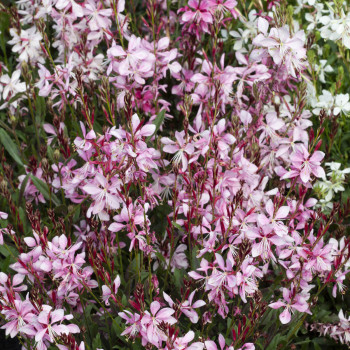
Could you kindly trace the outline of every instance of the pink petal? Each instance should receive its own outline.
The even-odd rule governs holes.
[[[155,301],[151,303],[150,308],[152,315],[156,315],[156,314],[160,308],[160,303],[157,301]]]
[[[54,311],[51,313],[51,323],[53,323],[58,322],[62,320],[64,316],[64,311],[63,309],[59,309]]]
[[[157,314],[156,318],[159,319],[166,321],[175,311],[173,309],[169,308],[165,308],[161,310],[157,313]]]
[[[188,11],[184,13],[182,17],[182,21],[186,22],[190,21],[194,18],[195,14],[195,13],[196,12]]]
[[[258,27],[259,31],[263,33],[265,35],[267,35],[267,33],[269,26],[269,22],[265,19],[263,17],[259,17],[258,20]]]
[[[112,232],[118,232],[126,226],[123,224],[114,222],[114,223],[111,224],[108,229],[109,230]]]
[[[291,319],[291,315],[288,309],[289,308],[285,308],[285,310],[281,313],[279,317],[282,324],[286,324],[290,322]]]
[[[313,162],[321,162],[323,159],[325,155],[324,152],[321,151],[317,151],[311,156],[310,161]]]
[[[281,219],[286,218],[289,213],[290,209],[289,206],[283,206],[279,208],[276,214],[275,219]]]
[[[37,342],[41,341],[44,336],[46,332],[47,328],[43,328],[43,329],[36,333],[35,337],[35,341]]]
[[[218,350],[216,345],[213,341],[209,340],[210,341],[205,341],[205,346],[207,350]]]
[[[82,188],[85,192],[86,192],[91,195],[95,195],[99,194],[102,190],[94,184],[88,184],[86,185]]]
[[[149,136],[153,135],[154,131],[155,133],[156,126],[153,124],[149,124],[142,127],[140,134],[143,136]]]
[[[285,307],[285,303],[282,302],[282,301],[279,301],[269,304],[269,307],[274,308],[272,309],[277,309],[283,307]]]

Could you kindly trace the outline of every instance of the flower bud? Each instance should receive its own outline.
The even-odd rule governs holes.
[[[53,154],[54,161],[57,162],[58,162],[59,159],[61,154],[59,150],[57,149],[56,149]]]

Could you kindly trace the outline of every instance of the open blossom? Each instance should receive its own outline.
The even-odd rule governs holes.
[[[102,29],[109,28],[111,24],[111,21],[109,17],[111,17],[114,11],[110,8],[104,9],[101,3],[96,6],[96,5],[95,1],[90,0],[85,4],[84,9],[85,14],[89,16],[89,20],[88,24],[91,31],[96,31]]]
[[[254,46],[264,47],[277,65],[284,64],[286,67],[288,72],[291,76],[296,77],[296,73],[305,68],[306,50],[304,47],[305,43],[305,34],[302,30],[297,32],[293,37],[290,37],[289,28],[290,27],[286,26],[279,28],[273,28],[272,27],[268,35],[269,24],[267,20],[259,16],[258,23],[258,28],[260,33],[253,41]]]
[[[301,145],[296,148],[296,150],[291,156],[291,170],[282,176],[281,179],[294,178],[299,176],[303,183],[307,184],[310,180],[312,174],[319,178],[325,178],[325,173],[323,169],[320,164],[324,157],[324,153],[320,151],[315,151],[311,156],[304,145]]]
[[[175,137],[177,142],[173,141],[167,137],[162,137],[161,142],[165,145],[163,151],[167,153],[175,154],[172,159],[175,166],[178,166],[181,161],[182,167],[182,171],[186,171],[189,161],[188,157],[189,157],[193,154],[195,149],[193,144],[187,142],[184,138],[185,134],[184,131],[180,132],[175,131]]]
[[[58,0],[55,5],[57,9],[62,10],[64,9],[67,10],[71,8],[74,15],[78,17],[82,17],[84,16],[84,12],[83,8],[79,3],[74,0]]]
[[[346,116],[350,111],[350,105],[349,98],[349,94],[337,94],[335,98],[334,108],[334,112],[333,110],[334,115],[337,115],[341,112],[345,114]]]
[[[202,300],[197,300],[197,301],[193,303],[193,299],[195,294],[195,290],[189,295],[188,299],[179,305],[181,312],[189,318],[192,323],[197,323],[199,319],[199,317],[197,313],[194,309],[204,306],[206,303]],[[164,299],[169,303],[170,307],[174,308],[174,303],[170,296],[164,292],[163,293]]]
[[[141,84],[145,84],[145,78],[149,77],[152,75],[155,58],[154,54],[150,52],[150,51],[143,47],[141,38],[133,35],[129,39],[128,48],[124,49],[120,46],[114,43],[111,47],[107,52],[108,57],[110,57],[111,61],[109,71],[113,70],[119,73],[120,75],[125,76],[133,77],[137,83]]]
[[[308,303],[307,302],[304,297],[300,295],[295,295],[292,299],[291,295],[291,291],[286,288],[283,288],[283,301],[278,301],[273,303],[269,305],[271,308],[276,309],[283,307],[284,307],[284,309],[282,313],[281,313],[279,317],[282,324],[286,324],[290,322],[291,320],[291,313],[293,313],[295,309],[296,310],[300,312],[304,312],[308,311],[309,307]]]
[[[189,24],[190,31],[196,27],[190,24],[194,23],[199,26],[204,32],[208,32],[208,24],[213,24],[213,18],[212,14],[209,10],[210,8],[207,0],[197,1],[199,0],[189,0],[188,5],[183,9],[184,13],[182,15],[181,19],[184,23]]]
[[[160,303],[156,301],[153,301],[150,306],[150,312],[146,311],[141,321],[141,324],[145,331],[148,339],[150,343],[156,346],[163,340],[167,338],[163,331],[159,327],[160,323],[164,322],[170,324],[170,325],[174,324],[178,321],[170,315],[173,315],[175,311],[170,308],[161,308]]]
[[[41,34],[37,30],[35,26],[34,26],[26,30],[22,29],[19,34],[14,28],[10,28],[10,33],[12,37],[12,40],[8,41],[8,44],[13,45],[12,51],[19,54],[19,60],[22,62],[29,62],[32,64],[38,62],[44,62],[41,52],[40,41],[41,43],[42,38]]]
[[[3,99],[6,100],[9,95],[12,97],[18,93],[21,93],[26,91],[26,83],[22,82],[19,81],[21,73],[20,70],[15,70],[10,78],[7,74],[2,75],[0,78],[0,83],[6,86],[3,89]]]
[[[74,141],[74,143],[78,149],[84,151],[88,151],[92,146],[92,144],[90,140],[94,140],[96,137],[94,130],[91,130],[87,133],[84,125],[81,121],[80,124],[82,131],[83,135],[83,139],[79,137],[77,137]]]
[[[119,185],[117,181],[110,183],[101,173],[97,173],[95,177],[96,181],[85,185],[83,188],[83,190],[92,196],[93,202],[88,211],[88,215],[94,214],[99,216],[102,220],[108,220],[108,215],[104,209],[118,209],[120,205],[120,202],[117,195],[117,189]]]
[[[189,345],[190,342],[194,339],[195,335],[193,331],[189,331],[182,337],[177,337],[174,343],[174,350],[181,350],[185,349],[188,350],[203,350],[204,348],[204,344],[201,342],[195,342]]]
[[[140,316],[140,315],[136,313],[134,314],[127,310],[118,313],[119,316],[127,322],[127,326],[125,330],[120,334],[122,335],[126,335],[132,337],[134,337],[138,335],[141,329]]]
[[[236,10],[235,12],[235,8],[237,5],[237,1],[235,0],[207,0],[208,6],[209,6],[211,11],[214,15],[218,12],[218,13],[223,14],[227,12],[231,14],[234,18],[238,18],[238,14]]]
[[[322,38],[328,39],[336,41],[341,41],[344,46],[349,49],[350,47],[350,34],[349,30],[350,26],[350,12],[346,13],[341,9],[340,17],[335,16],[333,9],[329,15],[322,16],[319,21],[323,26],[320,32]]]
[[[109,299],[111,296],[114,300],[115,299],[114,295],[116,295],[120,286],[121,282],[119,274],[115,279],[112,286],[112,291],[108,286],[104,285],[102,287],[102,298],[106,305],[109,306]]]
[[[56,337],[58,337],[63,334],[76,333],[80,332],[79,327],[73,324],[66,325],[62,324],[62,321],[71,319],[74,317],[71,315],[64,315],[64,309],[59,309],[53,310],[51,306],[47,305],[42,306],[43,311],[40,312],[38,316],[36,321],[35,326],[37,330],[35,337],[36,342],[42,342],[46,340],[50,342],[54,342]]]
[[[4,316],[8,319],[7,323],[0,328],[5,329],[6,335],[10,335],[11,339],[14,337],[20,332],[30,335],[35,335],[36,332],[32,325],[32,320],[35,315],[35,310],[33,306],[29,300],[22,301],[20,300],[14,300],[14,304],[13,308],[7,308],[2,312]]]
[[[263,227],[266,225],[271,225],[272,228],[277,235],[282,237],[288,233],[288,229],[283,223],[281,220],[285,220],[287,217],[290,210],[291,209],[287,206],[282,206],[276,210],[275,209],[272,200],[268,200],[265,207],[266,211],[269,216],[269,218],[268,218],[263,214],[259,214],[257,218],[260,226]]]

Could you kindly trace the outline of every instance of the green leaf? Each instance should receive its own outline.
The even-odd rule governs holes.
[[[197,246],[196,246],[192,248],[192,256],[190,257],[191,259],[191,266],[193,270],[198,269],[200,265],[200,261],[197,257],[198,251],[199,250]]]
[[[39,96],[36,97],[35,106],[37,114],[40,118],[44,116],[45,114],[46,105],[45,104],[45,99],[43,97]]]
[[[2,145],[16,162],[18,164],[22,166],[24,166],[24,165],[21,159],[19,151],[16,145],[12,140],[4,129],[0,128],[0,140]]]
[[[321,348],[317,343],[313,342],[314,349],[317,350],[323,350]]]
[[[7,272],[10,264],[11,262],[11,257],[12,259],[11,255],[8,255],[6,258],[1,260],[1,265],[0,263],[1,269],[2,272]]]
[[[165,111],[164,109],[160,111],[154,120],[153,123],[156,127],[154,133],[147,138],[146,140],[147,144],[155,134],[156,134],[164,120],[165,116]]]
[[[93,341],[92,344],[92,349],[101,348],[102,346],[101,337],[100,339],[100,334],[99,332]]]
[[[160,261],[160,262],[164,264],[165,267],[166,265],[166,261],[163,255],[159,252],[155,252],[155,254]]]
[[[183,228],[184,227],[182,227],[178,224],[174,222],[172,222],[172,225],[182,232],[185,232]]]
[[[278,345],[283,341],[285,340],[286,336],[282,336],[281,334],[277,334],[272,340],[266,349],[267,350],[273,350],[278,349]]]
[[[185,274],[185,270],[183,269],[175,269],[174,273],[173,274],[174,279],[174,283],[177,289],[180,290],[183,285],[183,279]]]
[[[32,181],[35,186],[44,197],[45,199],[49,200],[51,199],[54,204],[58,206],[60,205],[60,202],[54,193],[51,193],[50,195],[50,191],[48,186],[45,182],[30,174],[30,177]]]
[[[19,93],[18,93],[11,98],[10,99],[8,102],[10,104],[14,102],[20,98],[21,96],[25,95],[25,92],[21,92]]]
[[[12,246],[6,245],[6,248],[5,245],[1,245],[3,246],[0,246],[0,253],[7,258],[9,256],[16,256],[17,254],[16,250]]]

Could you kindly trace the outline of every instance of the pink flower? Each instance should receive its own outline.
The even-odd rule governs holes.
[[[159,327],[161,322],[167,323],[171,325],[177,322],[175,318],[171,316],[175,311],[170,308],[165,308],[161,309],[160,303],[157,301],[153,301],[150,306],[150,314],[147,310],[141,321],[141,324],[144,329],[146,334],[149,342],[156,346],[158,346],[161,340],[165,341],[167,338],[163,332]]]
[[[123,311],[125,312],[119,312],[118,315],[125,320],[129,326],[120,334],[123,335],[127,335],[133,338],[134,337],[139,334],[141,328],[140,319],[140,315],[136,313],[134,314],[127,310]]]
[[[200,342],[196,342],[189,345],[187,344],[193,340],[195,335],[193,331],[189,331],[182,337],[177,337],[174,343],[174,350],[203,350],[204,346],[204,344]]]
[[[168,153],[175,154],[172,160],[174,165],[178,166],[181,161],[182,164],[182,171],[185,172],[188,166],[189,161],[187,157],[192,155],[194,152],[194,146],[190,143],[186,142],[184,138],[185,134],[184,131],[180,132],[175,131],[175,136],[177,142],[173,141],[167,137],[162,137],[161,140],[162,143],[165,144],[163,151]]]
[[[237,1],[235,0],[207,0],[208,6],[209,6],[212,13],[215,14],[215,12],[220,12],[218,13],[225,14],[223,13],[228,12],[235,18],[239,17],[238,16],[238,12],[233,9],[237,6]]]
[[[2,313],[5,317],[7,321],[4,326],[0,327],[6,331],[6,335],[10,335],[11,339],[14,337],[20,332],[33,336],[37,333],[33,327],[32,322],[33,317],[35,317],[35,310],[33,306],[29,300],[22,301],[15,299],[14,302],[13,308],[5,307]]]
[[[302,182],[306,184],[310,181],[311,174],[319,178],[325,178],[325,174],[324,169],[320,166],[321,162],[324,157],[324,153],[320,151],[315,151],[311,157],[305,146],[301,144],[297,147],[295,152],[290,156],[292,164],[291,165],[291,170],[282,176],[281,179],[293,178],[300,176]]]
[[[247,303],[246,296],[247,294],[250,295],[254,293],[258,288],[257,283],[255,277],[262,277],[262,273],[258,268],[253,265],[251,265],[249,259],[245,259],[242,264],[241,268],[239,272],[237,272],[236,279],[237,286],[239,287],[239,293],[243,302]]]
[[[64,309],[57,309],[53,311],[51,306],[47,305],[42,306],[43,311],[41,311],[37,318],[35,326],[37,328],[37,332],[35,336],[35,341],[38,342],[45,340],[52,342],[54,342],[56,337],[58,337],[63,334],[76,333],[80,332],[78,326],[71,324],[66,326],[61,323],[62,321],[71,319],[74,317],[71,315],[64,315]]]
[[[72,8],[72,12],[75,16],[79,17],[83,17],[84,15],[83,7],[80,5],[74,0],[58,0],[55,5],[57,9],[62,10],[64,9],[67,10],[71,8]]]
[[[109,298],[112,297],[115,301],[115,296],[117,293],[120,286],[121,282],[119,275],[115,278],[115,279],[113,283],[112,290],[107,286],[105,285],[102,286],[102,298],[106,305],[109,306]]]
[[[8,214],[4,212],[1,212],[0,210],[0,219],[5,220],[8,218]]]
[[[11,283],[11,278],[4,273],[0,271],[0,293],[2,293],[5,298],[8,298],[9,294],[12,297],[15,292],[15,295],[19,292],[27,290],[27,286],[25,285],[20,285],[23,281],[25,276],[20,274],[16,274],[13,278]]]
[[[212,23],[213,19],[211,14],[208,10],[209,6],[208,2],[205,0],[200,1],[194,0],[189,0],[188,3],[189,8],[186,10],[182,16],[182,21],[184,22],[197,21],[195,22],[199,23],[202,21],[206,23]],[[203,27],[203,31],[204,29],[206,27]]]
[[[76,137],[76,140],[75,138],[74,143],[78,149],[83,151],[87,151],[93,147],[93,145],[90,140],[92,140],[96,139],[96,135],[94,131],[95,130],[91,130],[87,133],[84,125],[81,121],[80,124],[82,131],[83,135],[83,139],[79,138],[81,137]]]
[[[101,173],[96,173],[95,181],[89,183],[83,186],[83,190],[87,193],[91,195],[93,202],[88,210],[87,215],[89,217],[93,214],[98,215],[101,220],[108,220],[109,218],[108,214],[105,211],[105,209],[118,209],[120,205],[121,201],[116,194],[119,187],[119,183],[115,181],[109,182]]]
[[[193,310],[193,309],[201,307],[207,304],[202,300],[197,300],[197,301],[193,303],[193,298],[195,294],[195,291],[194,291],[189,295],[188,300],[186,300],[180,304],[180,310],[189,318],[192,323],[197,323],[199,319],[197,312]],[[164,292],[163,293],[164,299],[168,302],[171,307],[173,307],[174,303],[170,296]]]
[[[136,139],[137,141],[139,138],[151,136],[155,132],[156,126],[153,124],[148,124],[141,127],[140,119],[139,118],[137,114],[135,112],[132,117],[132,128],[134,136]]]
[[[306,269],[311,269],[315,270],[319,272],[323,272],[330,271],[332,268],[332,260],[333,262],[332,253],[332,245],[330,244],[324,245],[323,240],[320,240],[311,251],[307,250],[306,251],[308,255],[308,260],[305,266]]]
[[[292,293],[287,288],[283,288],[283,296],[284,302],[282,301],[278,301],[273,303],[269,305],[271,308],[276,309],[283,307],[285,307],[284,311],[281,313],[279,317],[282,324],[286,324],[290,322],[291,318],[291,313],[294,309],[300,312],[304,312],[308,311],[309,307],[304,297],[298,294],[296,295],[292,298]]]
[[[302,30],[297,32],[291,39],[288,25],[280,28],[272,28],[268,36],[267,35],[269,24],[267,20],[262,17],[259,17],[258,22],[258,27],[260,34],[253,39],[253,45],[254,45],[266,48],[268,53],[274,59],[274,63],[278,65],[284,63],[289,74],[295,78],[296,76],[296,71],[299,71],[305,68],[306,50],[304,47],[305,43],[305,34]]]
[[[288,227],[285,226],[281,220],[286,219],[289,213],[290,209],[288,206],[282,206],[275,212],[274,206],[272,200],[270,200],[272,199],[268,200],[266,204],[265,209],[269,216],[269,218],[268,218],[263,214],[259,214],[258,217],[258,222],[261,227],[263,227],[266,225],[271,225],[272,228],[277,235],[281,237],[287,234],[288,232]]]
[[[102,3],[98,3],[97,7],[95,1],[91,0],[90,0],[85,4],[84,11],[89,17],[89,20],[88,24],[91,31],[97,31],[101,29],[109,28],[111,24],[111,20],[107,17],[111,17],[113,14],[113,10],[111,9],[104,9]]]

